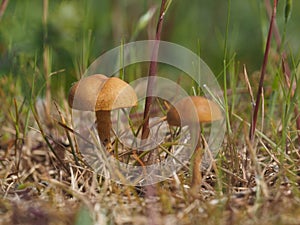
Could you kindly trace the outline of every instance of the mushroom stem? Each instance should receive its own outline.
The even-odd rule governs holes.
[[[200,171],[200,167],[202,159],[202,153],[203,153],[201,145],[201,135],[200,135],[198,140],[194,155],[193,166],[192,174],[191,189],[192,194],[194,194],[196,195],[198,189],[201,184],[202,180],[202,176]]]
[[[97,128],[98,134],[102,144],[103,144],[106,149],[106,150],[110,151],[111,150],[111,146],[110,133],[112,126],[110,115],[110,111],[106,110],[99,110],[97,111],[96,112],[96,118]]]

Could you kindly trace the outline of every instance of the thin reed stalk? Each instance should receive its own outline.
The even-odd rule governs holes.
[[[257,93],[256,100],[251,120],[251,124],[249,133],[249,137],[250,141],[253,141],[256,127],[258,114],[259,108],[261,101],[263,89],[264,79],[266,71],[267,64],[268,62],[268,58],[270,50],[271,40],[274,24],[276,16],[277,6],[278,1],[274,0],[273,7],[269,28],[266,45],[265,50],[262,67],[261,70],[260,79]]]

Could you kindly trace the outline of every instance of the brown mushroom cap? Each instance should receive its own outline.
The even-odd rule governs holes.
[[[96,74],[84,78],[74,84],[71,88],[69,94],[68,102],[70,107],[75,109],[87,111],[97,111],[101,110],[105,111],[109,111],[120,108],[125,108],[135,106],[137,103],[137,97],[135,92],[131,86],[124,81],[118,78],[114,77],[107,77],[101,74]]]
[[[187,97],[180,100],[173,105],[170,109],[167,114],[167,122],[172,126],[177,126],[186,125],[194,123],[209,123],[217,120],[221,120],[223,118],[222,113],[220,108],[217,104],[210,100],[206,98],[199,96],[190,96],[192,97]],[[193,116],[196,111],[197,117]],[[182,118],[181,120],[180,115]]]

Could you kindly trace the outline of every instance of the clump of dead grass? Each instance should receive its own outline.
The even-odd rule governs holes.
[[[214,166],[209,171],[203,171],[203,180],[197,196],[191,196],[189,191],[190,181],[190,172],[187,168],[179,171],[170,179],[155,185],[156,196],[144,197],[144,189],[120,185],[102,177],[91,170],[79,156],[75,161],[65,130],[56,122],[62,120],[58,112],[52,115],[52,127],[43,126],[44,137],[37,125],[34,116],[30,112],[29,127],[26,136],[23,135],[23,117],[20,113],[18,123],[20,128],[18,137],[21,144],[16,144],[15,117],[12,113],[3,124],[3,130],[7,135],[1,137],[1,191],[2,198],[0,203],[1,223],[6,224],[74,224],[82,212],[82,206],[86,207],[93,222],[124,224],[168,224],[172,223],[189,224],[196,224],[200,222],[208,224],[295,224],[299,223],[298,210],[299,201],[298,178],[299,165],[296,151],[293,144],[288,146],[288,152],[282,153],[280,149],[261,136],[252,147],[247,140],[247,123],[240,118],[232,119],[232,129],[237,131],[235,135],[226,138]],[[60,113],[65,116],[65,122],[69,127],[68,109],[59,108]],[[44,121],[40,111],[39,120]],[[72,141],[75,135],[70,133]],[[246,95],[240,97],[248,99]],[[45,142],[45,136],[49,142]]]

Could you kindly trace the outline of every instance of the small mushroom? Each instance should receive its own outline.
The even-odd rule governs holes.
[[[71,88],[69,92],[69,96],[68,101],[70,107],[74,109],[85,111],[95,111],[97,128],[98,133],[100,140],[107,150],[111,150],[111,138],[110,134],[112,125],[110,114],[111,111],[116,109],[133,107],[137,105],[137,97],[135,92],[131,86],[127,83],[119,78],[113,77],[107,77],[101,74],[96,74],[84,78],[74,84]]]
[[[173,126],[177,126],[196,125],[202,123],[210,123],[214,121],[220,120],[223,118],[221,110],[219,106],[214,102],[206,98],[199,96],[190,96],[192,97],[187,97],[180,100],[173,105],[170,109],[167,114],[167,121],[169,125]],[[201,184],[202,177],[200,171],[200,166],[202,158],[201,142],[202,138],[200,132],[198,135],[198,140],[195,152],[193,164],[193,170],[191,186],[191,190],[192,194],[195,194],[198,186]]]

